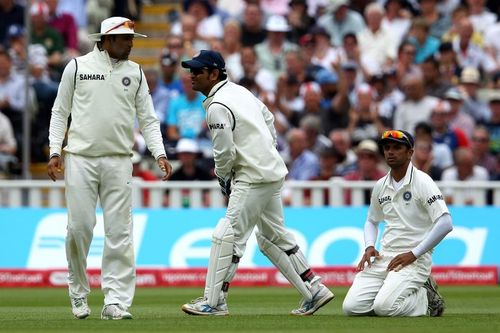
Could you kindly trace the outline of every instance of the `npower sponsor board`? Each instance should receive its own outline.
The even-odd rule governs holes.
[[[211,234],[219,218],[223,216],[225,209],[163,209],[159,210],[134,210],[134,232],[136,261],[139,268],[187,268],[206,267],[210,250]],[[65,210],[47,209],[0,209],[0,269],[66,269],[64,238],[66,233],[67,214]],[[306,255],[311,265],[315,267],[332,266],[353,266],[358,262],[364,250],[363,229],[367,208],[306,208],[302,209],[286,208],[285,213],[286,223],[295,235],[298,243]],[[492,207],[482,208],[463,207],[451,208],[454,230],[436,249],[433,256],[435,265],[460,266],[492,265],[500,266],[498,247],[500,243],[500,209]],[[100,268],[104,237],[102,212],[98,212],[93,242],[91,246],[88,261],[88,268]],[[255,237],[250,237],[245,254],[240,263],[241,268],[262,268],[271,267],[270,262],[259,252]]]

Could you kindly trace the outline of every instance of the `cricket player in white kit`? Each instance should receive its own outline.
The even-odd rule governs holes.
[[[87,259],[96,221],[96,204],[99,197],[104,217],[105,238],[102,262],[101,286],[105,297],[101,319],[131,319],[132,315],[128,311],[133,299],[135,290],[135,263],[132,234],[131,190],[132,170],[131,156],[134,143],[134,126],[136,118],[148,146],[159,166],[165,172],[164,181],[171,174],[171,166],[167,160],[161,135],[159,121],[156,116],[145,77],[141,67],[128,59],[135,37],[146,37],[134,32],[134,22],[122,17],[111,17],[101,23],[101,32],[88,36],[97,43],[94,50],[69,62],[63,73],[56,100],[53,106],[49,132],[50,154],[47,173],[54,182],[62,166],[61,151],[70,114],[71,122],[68,132],[64,161],[65,191],[68,210],[68,221],[66,243],[66,250],[69,272],[69,292],[73,315],[81,320],[91,314],[86,298],[90,290],[86,273]]]
[[[440,190],[428,175],[414,167],[410,161],[413,153],[414,140],[410,134],[404,131],[394,130],[384,132],[378,143],[391,170],[388,174],[377,182],[373,190],[367,220],[364,227],[365,239],[365,252],[358,266],[358,272],[343,303],[343,310],[348,315],[407,316],[441,316],[444,310],[444,300],[438,292],[436,283],[431,276],[432,250],[452,229],[451,217]],[[378,232],[378,223],[383,220],[386,224],[379,252],[374,247]]]
[[[236,272],[239,260],[244,254],[246,243],[256,225],[258,229],[257,238],[260,249],[303,296],[299,308],[292,311],[293,315],[310,315],[334,298],[333,293],[321,283],[321,278],[311,271],[293,236],[284,226],[281,192],[287,169],[276,148],[276,132],[274,126],[274,117],[267,107],[249,91],[241,86],[227,80],[224,60],[219,52],[203,50],[191,60],[182,62],[182,67],[190,69],[193,89],[201,92],[207,97],[204,102],[207,122],[212,138],[216,173],[223,193],[229,197],[226,215],[218,222],[213,235],[204,296],[182,306],[184,312],[195,315],[228,315],[226,300],[229,285]]]

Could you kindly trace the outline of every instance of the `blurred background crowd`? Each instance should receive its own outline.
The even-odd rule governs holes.
[[[229,79],[245,86],[262,100],[275,115],[275,125],[279,135],[279,150],[289,166],[289,180],[326,180],[332,177],[342,177],[348,180],[378,180],[386,171],[376,141],[385,129],[405,129],[416,136],[413,164],[436,180],[500,180],[500,2],[495,0],[195,0],[174,1],[106,0],[57,0],[31,1],[29,7],[31,30],[26,32],[24,17],[25,1],[0,0],[0,171],[2,178],[19,178],[23,144],[22,119],[24,111],[31,113],[31,163],[46,163],[48,156],[48,125],[62,70],[69,60],[93,49],[86,35],[98,31],[102,20],[110,16],[125,16],[142,23],[146,7],[167,3],[171,5],[162,17],[167,27],[161,33],[161,46],[154,50],[154,62],[142,63],[160,122],[167,152],[176,167],[171,180],[210,180],[214,178],[211,148],[202,102],[205,97],[191,89],[190,74],[181,68],[180,61],[193,57],[200,49],[215,49],[223,54]],[[134,155],[134,175],[146,180],[155,180],[158,174],[138,130]],[[29,83],[28,98],[24,87],[27,79]],[[27,33],[31,44],[26,47]]]

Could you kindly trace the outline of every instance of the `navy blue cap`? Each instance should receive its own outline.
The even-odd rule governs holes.
[[[224,71],[225,69],[225,62],[222,56],[219,52],[210,50],[201,50],[199,54],[195,55],[191,60],[184,61],[183,60],[181,64],[183,68],[195,69],[208,68],[213,68],[218,69]]]

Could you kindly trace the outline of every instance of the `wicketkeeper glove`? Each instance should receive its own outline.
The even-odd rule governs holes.
[[[225,178],[224,178],[217,176],[218,181],[221,188],[221,191],[224,196],[229,197],[231,192],[231,188],[232,174],[230,174]]]

